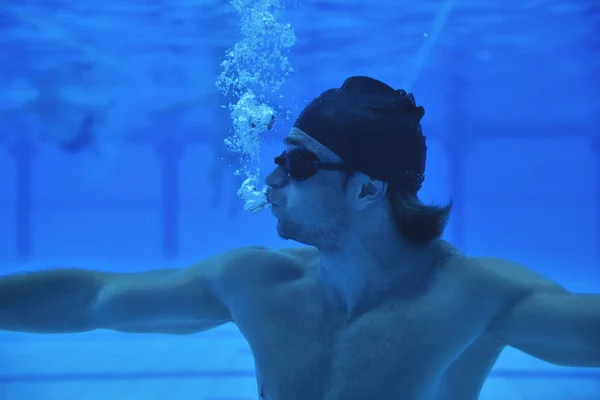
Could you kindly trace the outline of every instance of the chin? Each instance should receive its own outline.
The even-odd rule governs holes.
[[[292,221],[277,219],[277,232],[280,238],[286,240],[291,240],[305,245],[317,247],[317,248],[328,247],[327,243],[329,242],[327,232],[320,232]]]
[[[280,238],[286,240],[293,240],[298,241],[299,234],[298,229],[294,224],[289,221],[284,220],[280,219],[277,219],[277,224],[276,226],[277,232]]]
[[[294,240],[293,230],[291,230],[288,224],[280,219],[278,219],[276,225],[276,229],[278,234],[281,239],[288,240]]]

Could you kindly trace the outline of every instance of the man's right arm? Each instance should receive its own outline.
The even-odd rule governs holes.
[[[104,329],[127,332],[184,334],[202,331],[231,321],[231,315],[221,296],[215,288],[222,286],[223,280],[242,283],[243,279],[227,279],[232,275],[246,275],[245,271],[253,268],[247,263],[254,262],[267,250],[255,248],[242,248],[219,254],[186,269],[153,270],[139,273],[108,273],[75,269],[59,269],[13,275],[0,278],[0,330],[37,333],[69,333]]]

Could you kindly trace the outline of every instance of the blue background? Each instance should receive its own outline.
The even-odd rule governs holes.
[[[243,203],[235,195],[240,180],[232,175],[237,161],[221,145],[232,126],[214,83],[225,51],[239,40],[239,18],[225,1],[111,2],[5,1],[0,8],[0,273],[64,266],[120,271],[186,266],[218,251],[245,245],[290,246],[277,238],[270,213],[254,215],[243,212]],[[493,255],[515,259],[575,290],[600,292],[600,8],[597,1],[403,1],[287,1],[279,18],[290,23],[298,40],[288,56],[294,71],[282,89],[269,97],[270,104],[285,110],[263,144],[263,171],[267,173],[294,118],[306,103],[328,87],[337,87],[349,75],[371,75],[399,88],[417,74],[410,88],[427,111],[423,123],[429,146],[427,180],[422,194],[425,201],[456,201],[446,237],[471,255]],[[234,326],[188,337],[114,334],[103,332],[75,335],[43,336],[0,333],[0,399],[17,400],[105,399],[182,399],[227,400],[256,398],[252,359],[247,346]],[[484,389],[482,399],[600,399],[600,375],[592,370],[556,368],[509,349],[502,357]],[[68,154],[56,147],[54,138],[71,128],[73,109],[82,105],[105,112],[105,122],[98,134],[103,147]],[[63,93],[61,99],[40,110],[24,106],[42,88]]]

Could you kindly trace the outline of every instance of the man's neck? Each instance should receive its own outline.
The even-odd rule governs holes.
[[[365,238],[356,237],[349,239],[342,249],[335,251],[320,251],[319,279],[332,303],[345,312],[347,321],[351,319],[383,301],[406,285],[398,282],[415,279],[415,272],[427,269],[428,264],[432,262],[438,247],[437,242],[429,245],[419,246],[411,245],[394,233],[389,233]]]

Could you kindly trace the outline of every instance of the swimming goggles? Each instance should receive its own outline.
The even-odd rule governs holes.
[[[290,179],[297,181],[302,181],[312,177],[322,170],[337,171],[347,171],[348,169],[346,165],[342,163],[321,162],[315,153],[305,149],[294,149],[290,151],[283,151],[280,156],[276,157],[274,160],[276,164],[284,169]]]

